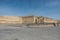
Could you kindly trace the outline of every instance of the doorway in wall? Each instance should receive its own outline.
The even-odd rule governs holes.
[[[35,19],[35,24],[37,24],[37,19]]]

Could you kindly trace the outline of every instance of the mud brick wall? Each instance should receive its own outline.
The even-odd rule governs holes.
[[[53,19],[49,18],[42,17],[36,16],[0,16],[0,23],[11,24],[25,24],[38,23],[44,23],[42,22],[49,23],[56,23],[57,21]]]

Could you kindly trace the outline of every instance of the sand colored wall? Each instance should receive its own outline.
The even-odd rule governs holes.
[[[57,23],[57,20],[56,20],[49,18],[44,18],[44,22],[47,23]]]
[[[23,25],[25,22],[27,24],[34,23],[34,16],[26,16],[22,17],[22,21]]]
[[[37,16],[0,16],[0,23],[4,23],[15,24],[23,24],[24,22],[24,24],[37,23],[45,23],[43,22],[48,23],[53,23],[57,22],[57,21],[50,18],[48,18]]]
[[[57,23],[60,23],[60,20],[57,20]]]
[[[20,16],[18,17],[19,19],[18,23],[21,24],[23,23],[22,17]]]
[[[38,16],[34,16],[34,23],[43,23],[44,22],[43,17]]]
[[[21,23],[21,19],[22,21],[21,17],[13,16],[0,16],[0,23],[8,23],[17,24]]]
[[[38,23],[44,23],[44,21],[43,17],[38,17],[37,20],[38,18]]]
[[[7,22],[7,18],[3,16],[0,16],[0,23],[6,23]]]

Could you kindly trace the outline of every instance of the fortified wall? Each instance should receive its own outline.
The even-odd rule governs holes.
[[[14,24],[18,24],[22,23],[22,21],[21,17],[13,16],[0,16],[0,23],[11,24],[11,23]]]
[[[4,24],[25,24],[38,23],[57,23],[57,21],[53,19],[44,17],[38,16],[0,16],[0,25],[1,23]]]

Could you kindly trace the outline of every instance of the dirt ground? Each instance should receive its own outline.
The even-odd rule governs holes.
[[[4,25],[0,25],[0,40],[60,40],[60,27],[42,27],[38,28],[38,26],[35,28],[29,28],[26,26],[19,27],[13,26],[7,25],[9,26]]]

